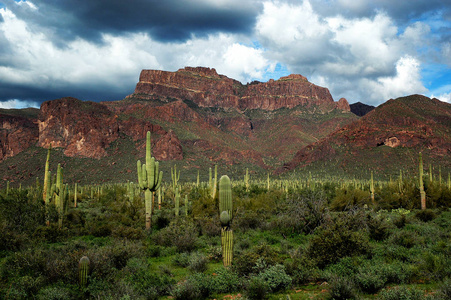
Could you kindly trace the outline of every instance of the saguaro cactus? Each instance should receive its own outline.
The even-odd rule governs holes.
[[[151,144],[150,133],[148,130],[146,140],[146,164],[141,164],[140,160],[137,161],[137,169],[139,185],[142,190],[144,190],[145,196],[145,201],[146,215],[145,219],[146,225],[146,229],[150,229],[151,225],[151,221],[153,209],[153,199],[154,193],[159,187],[161,183],[162,179],[163,172],[159,170],[159,162],[156,161],[154,157],[151,156]]]
[[[87,256],[84,256],[80,259],[79,264],[79,282],[81,287],[84,288],[86,287],[88,277],[90,260],[89,259]]]
[[[423,178],[423,165],[422,154],[420,151],[419,156],[419,185],[421,200],[421,208],[422,210],[426,209],[426,197],[424,189]]]
[[[374,205],[375,199],[374,191],[375,193],[374,184],[373,175],[373,171],[371,171],[371,180],[370,184],[371,200]]]
[[[233,252],[233,232],[231,228],[232,212],[232,194],[230,178],[226,175],[224,175],[220,178],[219,185],[219,206],[221,226],[221,241],[222,247],[223,263],[225,267],[230,266],[232,262]]]

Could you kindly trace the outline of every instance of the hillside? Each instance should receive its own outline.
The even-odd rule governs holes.
[[[142,71],[134,93],[123,100],[99,103],[79,100],[69,97],[44,102],[38,112],[31,113],[24,111],[9,113],[0,112],[3,119],[1,144],[3,153],[3,161],[0,165],[4,180],[33,183],[36,176],[40,176],[45,162],[45,149],[52,145],[55,155],[54,164],[61,163],[67,168],[77,172],[68,172],[66,179],[71,181],[86,182],[135,181],[135,162],[144,156],[144,138],[147,131],[152,131],[153,154],[161,163],[167,177],[171,166],[177,164],[185,173],[196,174],[198,169],[208,173],[208,167],[216,164],[229,173],[240,172],[248,167],[255,172],[271,172],[288,160],[301,148],[317,141],[358,118],[351,113],[346,99],[334,102],[327,88],[316,86],[300,75],[292,75],[264,83],[256,82],[244,85],[237,81],[216,73],[215,69],[187,67],[176,72],[146,70]],[[11,140],[21,140],[21,145],[12,147]],[[26,134],[27,139],[14,137],[19,134]]]
[[[400,169],[416,172],[418,153],[422,151],[426,165],[431,164],[434,168],[434,172],[438,173],[439,166],[443,172],[449,172],[451,168],[451,105],[436,99],[432,99],[419,95],[413,95],[390,100],[379,106],[357,121],[334,132],[324,139],[306,147],[297,152],[293,159],[277,171],[282,172],[301,167],[314,168],[327,164],[330,169],[349,174],[363,174],[373,170],[383,173],[399,174]]]

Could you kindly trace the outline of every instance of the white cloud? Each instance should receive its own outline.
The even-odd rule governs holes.
[[[396,76],[382,77],[375,81],[365,80],[369,89],[370,89],[372,95],[370,99],[374,101],[386,100],[390,98],[394,98],[407,95],[419,93],[420,94],[427,92],[427,90],[423,85],[421,81],[420,68],[420,64],[415,58],[408,56],[404,56],[397,61],[396,66]]]
[[[16,99],[10,99],[10,100],[2,102],[0,102],[0,108],[3,109],[17,109],[33,107],[34,108],[38,108],[41,106],[37,103],[32,101],[24,101]]]
[[[175,71],[186,66],[198,66],[213,67],[220,73],[241,81],[246,82],[256,78],[262,78],[265,72],[273,70],[275,64],[266,59],[262,50],[237,42],[244,40],[251,43],[246,37],[224,33],[213,34],[205,38],[198,38],[194,36],[190,40],[180,43],[166,43],[153,41],[147,34],[139,33],[121,36],[103,35],[103,44],[97,44],[80,39],[70,42],[62,48],[55,46],[50,37],[35,28],[31,31],[27,23],[17,18],[12,12],[1,8],[0,13],[4,17],[4,22],[0,24],[0,33],[4,33],[6,41],[15,47],[11,59],[16,60],[13,67],[0,67],[0,80],[5,83],[14,84],[26,84],[34,87],[63,90],[67,86],[72,86],[72,90],[77,87],[81,89],[116,90],[128,90],[132,92],[142,69],[158,69]],[[103,99],[86,99],[90,100],[105,100]]]

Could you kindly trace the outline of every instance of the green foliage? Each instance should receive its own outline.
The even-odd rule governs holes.
[[[178,218],[170,223],[170,225],[155,233],[152,238],[156,244],[163,246],[175,246],[179,252],[191,251],[195,249],[197,240],[198,240],[199,230],[191,220],[184,218]]]
[[[381,299],[386,300],[418,300],[425,299],[424,294],[423,292],[415,289],[404,287],[406,286],[401,286],[383,290],[380,294]]]
[[[357,298],[357,294],[355,290],[355,286],[354,282],[350,279],[346,277],[342,276],[338,276],[332,278],[329,284],[330,284],[329,294],[327,299],[340,300],[355,299]]]
[[[370,251],[368,237],[364,231],[355,231],[347,224],[342,221],[344,220],[335,220],[335,222],[331,224],[323,225],[312,237],[309,243],[307,251],[309,257],[313,259],[320,268],[323,268],[329,264],[337,262],[341,258],[348,256],[351,256],[365,254]]]

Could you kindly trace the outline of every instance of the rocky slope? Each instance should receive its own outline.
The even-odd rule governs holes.
[[[425,157],[446,168],[451,168],[451,105],[436,99],[430,99],[419,94],[388,101],[373,110],[357,121],[347,125],[331,134],[321,141],[307,146],[297,152],[293,159],[277,171],[281,172],[316,163],[336,162],[342,168],[352,168],[358,165],[382,169],[387,168],[398,169],[402,168],[403,162],[410,161],[410,165],[414,167],[418,156],[418,152],[424,152]]]
[[[33,114],[16,113],[16,115],[0,114],[3,128],[0,132],[0,161],[11,158],[26,150],[27,159],[41,154],[50,145],[70,160],[75,168],[85,164],[99,165],[99,172],[133,174],[135,160],[144,156],[144,140],[147,130],[152,132],[152,151],[157,160],[170,162],[177,161],[187,169],[196,169],[215,164],[226,166],[255,166],[261,170],[272,170],[291,158],[301,148],[319,140],[331,132],[357,119],[350,111],[348,102],[344,99],[334,102],[327,88],[316,86],[300,75],[292,75],[264,83],[254,82],[246,85],[217,73],[213,68],[188,68],[173,72],[146,70],[142,71],[134,93],[123,100],[99,103],[82,101],[69,97],[44,102]],[[126,154],[133,163],[120,168],[117,156]],[[24,178],[34,176],[34,172],[25,173],[17,171]],[[4,178],[14,179],[14,175],[7,173]],[[39,173],[41,161],[35,172]],[[97,164],[92,159],[101,160]],[[17,161],[18,169],[21,162]]]

